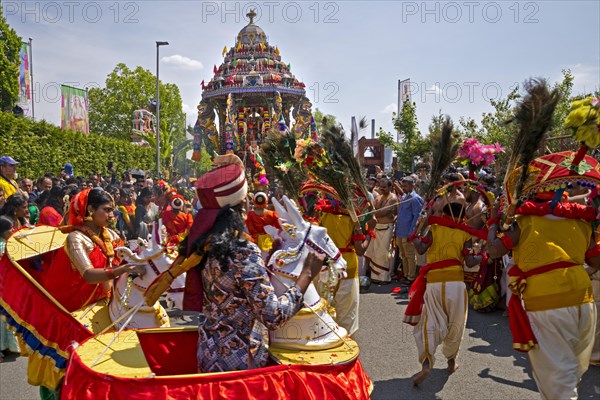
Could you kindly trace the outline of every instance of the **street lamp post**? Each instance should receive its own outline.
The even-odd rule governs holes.
[[[156,141],[156,169],[159,178],[160,176],[160,139],[159,135],[160,113],[159,82],[159,47],[165,45],[169,45],[169,43],[165,41],[156,41],[156,133],[155,137]]]

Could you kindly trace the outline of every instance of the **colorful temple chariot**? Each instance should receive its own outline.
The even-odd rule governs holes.
[[[305,86],[290,72],[290,65],[282,61],[278,47],[270,44],[264,31],[254,23],[255,11],[251,10],[247,15],[250,21],[238,34],[234,46],[227,50],[227,45],[223,50],[224,61],[218,66],[214,66],[212,79],[206,84],[202,81],[202,99],[198,107],[198,118],[194,130],[194,159],[199,160],[201,148],[205,147],[210,155],[236,153],[244,160],[252,161],[249,166],[255,176],[257,174],[255,156],[266,132],[278,123],[285,123],[289,128],[293,119],[292,131],[299,137],[309,132],[312,120],[311,103],[306,97]]]

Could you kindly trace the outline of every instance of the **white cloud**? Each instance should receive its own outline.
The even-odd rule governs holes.
[[[440,88],[438,84],[435,84],[433,85],[427,89],[429,91],[427,92],[432,92],[438,94],[438,95],[442,93],[442,89]]]
[[[189,70],[199,70],[203,68],[203,64],[199,61],[191,59],[181,55],[177,54],[172,56],[164,57],[160,60],[164,62],[164,63],[169,64],[182,69]]]
[[[186,115],[186,125],[189,125],[194,126],[195,123],[197,118],[198,114],[197,110],[195,106],[191,106],[185,103],[182,104],[182,109],[183,111]]]
[[[382,113],[388,114],[392,114],[393,112],[397,112],[398,107],[396,103],[391,103],[386,106],[385,106],[383,110],[379,111]]]
[[[597,66],[579,63],[568,67],[571,71],[574,77],[574,94],[585,93],[600,89],[600,83],[599,79],[600,75],[600,68]]]

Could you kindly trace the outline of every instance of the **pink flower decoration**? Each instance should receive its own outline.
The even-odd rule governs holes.
[[[489,166],[495,161],[495,154],[505,151],[498,143],[491,145],[480,144],[476,138],[469,138],[464,141],[457,154],[459,159],[470,164],[472,166],[476,167]]]

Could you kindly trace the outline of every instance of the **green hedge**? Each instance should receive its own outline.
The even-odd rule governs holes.
[[[140,147],[119,139],[103,137],[92,133],[87,137],[79,132],[63,130],[44,121],[34,122],[28,119],[15,117],[12,113],[0,112],[0,156],[8,155],[20,162],[18,169],[19,177],[27,177],[36,179],[49,172],[54,175],[59,175],[62,167],[68,162],[73,165],[75,174],[87,176],[92,173],[100,173],[107,176],[107,161],[113,161],[115,170],[119,175],[126,170],[136,168],[144,170],[154,169],[154,149],[147,147]]]

